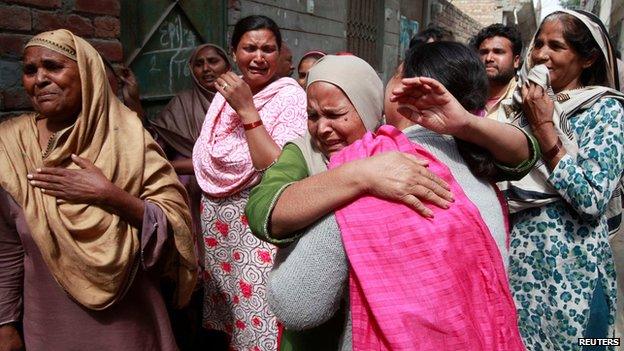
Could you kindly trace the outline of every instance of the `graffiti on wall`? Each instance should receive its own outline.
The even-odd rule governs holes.
[[[399,49],[400,57],[403,61],[405,52],[408,49],[411,38],[418,33],[419,28],[419,24],[417,21],[408,19],[407,17],[400,15],[400,28]]]

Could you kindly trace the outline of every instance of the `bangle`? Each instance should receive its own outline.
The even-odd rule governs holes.
[[[550,149],[542,154],[542,157],[546,160],[552,160],[560,151],[563,145],[560,139],[557,139],[557,143]]]
[[[265,167],[261,169],[256,169],[254,168],[256,172],[263,172],[265,171],[276,163],[278,159],[276,158],[277,159],[273,160],[270,164]]]
[[[263,125],[262,119],[251,123],[243,124],[244,130],[250,130],[262,125]]]

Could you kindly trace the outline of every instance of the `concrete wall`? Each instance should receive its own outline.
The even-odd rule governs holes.
[[[23,111],[31,109],[31,104],[21,84],[21,59],[23,47],[31,37],[39,32],[61,28],[66,28],[87,39],[106,57],[113,62],[121,62],[123,57],[122,47],[119,40],[120,30],[119,15],[120,5],[119,0],[9,0],[0,2],[0,59],[0,119],[9,115],[19,114]]]
[[[287,43],[293,52],[293,60],[296,65],[303,54],[310,50],[320,50],[330,53],[347,50],[347,40],[346,36],[347,8],[348,0],[230,0],[228,4],[228,30],[227,37],[230,39],[234,24],[241,18],[253,14],[265,15],[276,21],[282,31],[283,40]],[[383,49],[383,56],[381,66],[378,73],[382,79],[387,80],[396,67],[398,58],[400,0],[384,0]]]
[[[316,0],[312,1],[304,0],[234,0],[229,2],[228,17],[228,43],[234,25],[240,18],[254,14],[265,15],[273,19],[281,27],[283,39],[289,46],[293,53],[293,60],[296,64],[304,53],[311,50],[321,50],[327,52],[345,51],[346,47],[346,21],[347,13],[346,0],[331,1],[327,0]],[[314,6],[308,7],[309,2]]]
[[[398,64],[399,56],[400,15],[400,7],[401,5],[399,0],[385,0],[384,17],[384,40],[382,64],[380,75],[385,84],[392,76]]]

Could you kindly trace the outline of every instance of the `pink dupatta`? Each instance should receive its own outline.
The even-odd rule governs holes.
[[[261,172],[257,172],[253,167],[248,146],[240,118],[220,93],[216,93],[205,118],[200,135],[195,144],[193,151],[193,164],[198,183],[204,192],[213,197],[227,197],[257,183],[261,176]],[[287,142],[303,135],[307,129],[306,94],[293,78],[281,78],[271,83],[253,97],[255,106],[258,111],[264,126],[277,144],[281,147]]]
[[[425,219],[406,206],[370,196],[363,197],[335,212],[350,265],[350,300],[352,313],[354,350],[524,350],[517,326],[516,311],[509,289],[502,259],[494,240],[476,208],[466,196],[448,168],[420,146],[412,143],[398,129],[383,125],[374,136],[371,132],[333,157],[328,168],[334,168],[346,162],[390,151],[399,151],[416,155],[429,161],[429,169],[450,184],[455,201],[448,211],[433,207],[435,218],[431,220]]]

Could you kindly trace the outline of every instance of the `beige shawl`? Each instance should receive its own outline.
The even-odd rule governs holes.
[[[85,307],[95,310],[105,309],[120,299],[131,284],[138,262],[140,246],[138,229],[100,207],[94,205],[64,202],[45,194],[28,183],[26,175],[43,166],[77,169],[77,165],[71,162],[70,155],[74,153],[93,162],[114,184],[132,195],[158,205],[166,215],[170,231],[173,235],[172,248],[163,259],[165,273],[178,281],[177,303],[181,305],[188,301],[196,280],[196,261],[190,229],[190,216],[185,200],[185,193],[172,168],[163,156],[162,151],[143,128],[139,119],[114,96],[106,78],[103,62],[96,50],[83,39],[64,29],[38,34],[26,46],[42,46],[60,53],[77,61],[82,85],[82,109],[75,123],[45,158],[39,146],[34,114],[27,114],[4,122],[0,128],[0,185],[22,206],[33,238],[54,278],[73,299]]]
[[[368,131],[375,131],[380,124],[383,113],[384,90],[382,81],[374,70],[367,62],[356,56],[343,56],[327,55],[318,60],[309,71],[306,88],[315,82],[320,81],[328,82],[340,88],[349,99],[358,113]],[[298,146],[307,162],[310,175],[319,173],[326,170],[327,158],[313,145],[311,133],[307,132],[304,136],[291,142]]]
[[[193,63],[198,53],[203,49],[207,47],[213,47],[217,52],[226,62],[229,70],[232,66],[224,49],[214,44],[205,44],[197,47],[189,59],[188,66],[193,80],[194,88],[183,91],[174,97],[163,110],[160,114],[150,121],[159,136],[163,138],[165,142],[186,158],[191,158],[194,144],[200,134],[206,114],[215,93],[214,91],[210,91],[203,87],[193,73]]]

